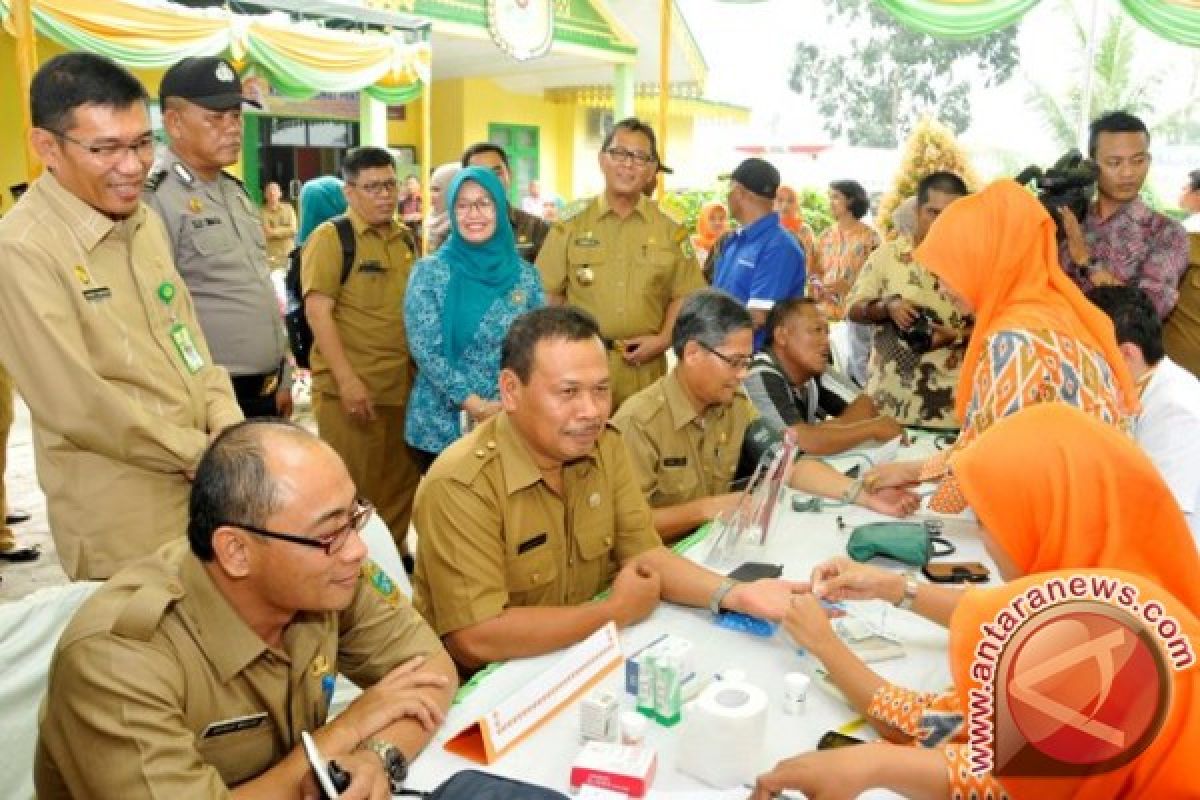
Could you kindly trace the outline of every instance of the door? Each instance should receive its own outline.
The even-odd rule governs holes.
[[[503,148],[508,155],[511,177],[511,185],[509,189],[509,201],[513,207],[520,208],[522,197],[527,193],[529,182],[540,177],[539,127],[495,123],[489,123],[489,141]]]

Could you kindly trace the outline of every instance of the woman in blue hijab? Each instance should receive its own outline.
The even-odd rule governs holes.
[[[418,367],[416,382],[409,399],[406,421],[406,439],[426,467],[467,428],[499,411],[498,388],[501,344],[514,318],[545,303],[538,270],[518,256],[504,187],[492,171],[475,166],[460,171],[449,186],[446,205],[450,224],[450,235],[436,252],[419,260],[414,267],[405,298],[405,324],[410,352]]]
[[[303,185],[299,197],[300,217],[296,242],[296,246],[302,246],[316,227],[328,220],[346,213],[347,205],[342,180],[333,176],[322,176],[308,181]]]

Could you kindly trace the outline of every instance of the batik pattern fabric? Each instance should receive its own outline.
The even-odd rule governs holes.
[[[974,375],[972,393],[962,431],[953,449],[940,453],[925,463],[920,476],[922,480],[942,480],[930,501],[930,509],[944,513],[958,513],[966,507],[966,501],[947,469],[948,457],[954,450],[967,446],[998,420],[1038,403],[1057,402],[1072,406],[1106,423],[1128,430],[1129,421],[1121,414],[1118,388],[1112,369],[1099,351],[1080,343],[1072,337],[1055,331],[999,330],[988,338]]]
[[[835,223],[823,232],[816,245],[816,265],[820,271],[819,278],[823,284],[828,285],[836,281],[845,281],[852,288],[857,277],[867,259],[880,244],[880,238],[877,232],[866,224],[861,224],[848,231]],[[850,293],[848,289],[840,296],[832,292],[825,292],[821,308],[833,319],[844,319],[846,308],[845,297]]]

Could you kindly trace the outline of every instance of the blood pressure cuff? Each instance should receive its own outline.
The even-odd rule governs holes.
[[[422,792],[407,790],[395,796],[424,797],[433,800],[569,800],[566,795],[554,790],[475,770],[463,770],[452,776],[431,792]]]
[[[758,417],[748,425],[744,435],[733,486],[741,489],[753,475],[758,464],[782,442],[783,432],[774,428],[762,417]]]
[[[930,536],[925,526],[919,523],[889,522],[875,522],[854,527],[847,543],[847,552],[852,559],[859,562],[865,562],[876,556],[884,556],[917,567],[924,567],[932,557]]]

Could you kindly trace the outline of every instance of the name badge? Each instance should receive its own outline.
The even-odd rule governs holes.
[[[673,468],[686,467],[688,462],[687,457],[667,457],[662,460],[662,466],[665,468]]]
[[[212,723],[207,726],[203,732],[201,738],[208,739],[259,727],[266,721],[267,711],[233,718]]]
[[[84,290],[83,295],[86,301],[94,303],[99,302],[112,298],[112,291],[107,287],[97,287]]]
[[[180,357],[190,374],[196,374],[204,365],[203,357],[198,350],[189,329],[186,324],[177,323],[170,328],[170,336]]]
[[[518,555],[524,554],[546,543],[548,539],[548,534],[544,532],[534,536],[519,544],[517,550]]]
[[[380,274],[385,272],[386,268],[377,260],[363,261],[359,267],[359,272],[367,274]]]

